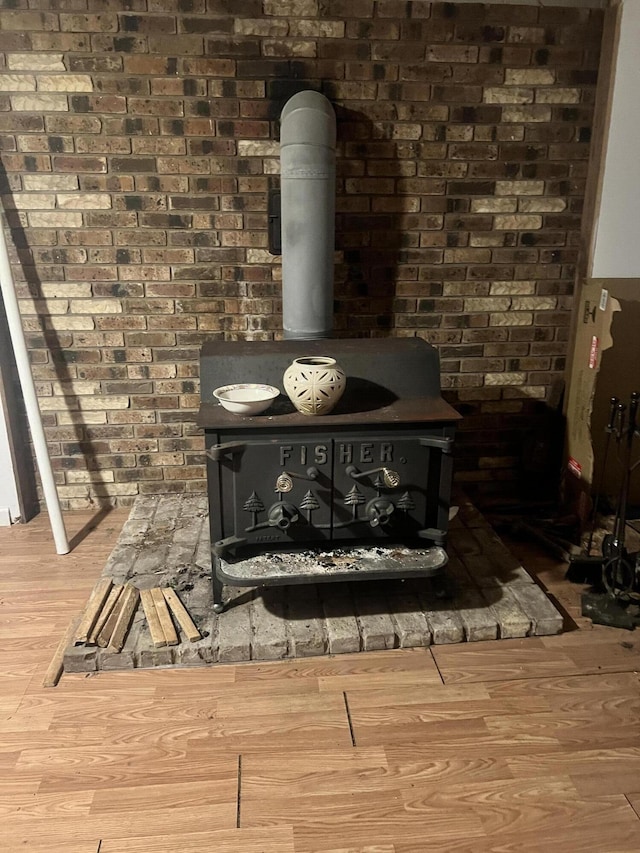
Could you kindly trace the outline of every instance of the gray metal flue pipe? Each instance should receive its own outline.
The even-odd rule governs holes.
[[[281,112],[281,216],[284,338],[307,339],[330,337],[333,325],[333,281],[335,218],[335,158],[336,124],[333,108],[325,96],[315,91],[309,90],[298,93],[289,99]]]

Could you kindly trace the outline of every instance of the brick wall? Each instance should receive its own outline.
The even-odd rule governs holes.
[[[338,122],[336,334],[420,336],[440,347],[446,396],[465,414],[458,447],[457,477],[469,486],[505,489],[517,481],[528,427],[564,369],[603,13],[591,9],[357,0],[5,0],[0,18],[0,129],[2,136],[3,200],[12,228],[14,270],[50,450],[64,506],[76,508],[103,501],[131,502],[134,494],[203,489],[203,441],[193,421],[198,404],[198,350],[204,339],[276,338],[281,333],[280,260],[267,253],[267,190],[278,185],[278,116],[287,97],[302,88],[320,88],[335,105]]]

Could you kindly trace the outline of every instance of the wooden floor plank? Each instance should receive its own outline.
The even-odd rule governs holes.
[[[330,750],[316,750],[312,748],[288,755],[286,763],[278,760],[278,752],[243,756],[241,793],[243,802],[277,795],[284,798],[295,796],[318,796],[343,792],[346,796],[356,791],[377,790],[392,786],[383,784],[389,777],[387,760],[383,749],[379,747]]]
[[[19,707],[22,700],[22,695],[17,695],[0,697],[0,721],[5,722],[15,715]]]
[[[450,697],[445,691],[438,702],[426,702],[416,701],[411,689],[404,691],[398,691],[394,701],[379,703],[373,701],[366,705],[361,702],[356,704],[358,697],[349,703],[352,724],[367,727],[392,726],[422,722],[426,724],[436,722],[507,717],[518,715],[551,712],[549,702],[543,697],[527,697],[509,700],[482,699]]]
[[[82,841],[71,841],[66,839],[58,840],[52,839],[41,844],[39,843],[29,842],[28,849],[29,853],[99,853],[102,849],[99,839],[93,839]],[[13,843],[7,841],[8,846],[3,846],[3,853],[25,853],[25,843],[20,841]]]
[[[445,702],[451,703],[487,700],[491,698],[486,685],[478,683],[466,685],[415,684],[367,690],[363,689],[351,691],[347,691],[350,709],[355,712],[395,705],[400,703],[405,705],[414,704],[436,705]]]
[[[395,783],[401,787],[418,786],[422,787],[462,785],[480,781],[492,781],[512,778],[512,773],[506,757],[498,755],[487,755],[488,750],[477,756],[469,756],[467,752],[448,755],[435,756],[427,747],[418,748],[395,744],[383,747],[389,770],[388,778],[399,780]]]
[[[63,817],[76,818],[89,814],[91,804],[94,797],[94,791],[75,791],[77,792],[51,793],[4,793],[0,801],[0,816],[3,820],[10,821],[17,818],[22,819],[31,819]]]
[[[92,815],[80,817],[46,817],[38,818],[17,814],[3,826],[3,840],[15,844],[24,840],[26,851],[32,843],[42,843],[48,839],[65,836],[78,840],[90,840],[94,838],[130,839],[138,837],[153,836],[219,829],[230,829],[235,826],[237,809],[235,803],[201,806],[197,804],[169,809],[155,809],[132,812]]]
[[[346,747],[351,746],[351,736],[345,709],[335,711],[295,712],[285,716],[280,714],[243,718],[224,718],[210,725],[207,736],[201,742],[202,748],[215,748],[245,753],[259,752],[279,748],[284,753],[290,750],[296,750],[310,743],[329,748],[338,745]]]
[[[494,844],[499,843],[502,835],[510,835],[521,834],[521,843],[527,840],[532,847],[539,845],[543,835],[546,839],[547,849],[557,843],[556,838],[562,838],[569,826],[593,821],[594,817],[600,822],[608,823],[616,820],[633,825],[632,816],[626,800],[623,796],[614,795],[607,797],[586,799],[566,797],[538,799],[535,803],[527,804],[520,802],[510,808],[492,806],[483,808],[482,821],[488,835],[493,838]]]
[[[346,690],[367,690],[379,688],[393,688],[404,685],[442,685],[442,680],[428,648],[377,651],[366,654],[343,654],[336,657],[323,657],[260,663],[237,666],[237,685],[265,684],[286,681],[293,685],[314,678],[320,691],[339,692]]]
[[[38,777],[25,780],[14,775],[10,778],[0,779],[0,797],[4,803],[4,797],[8,795],[12,796],[16,795],[33,796],[37,794],[40,781]]]
[[[343,847],[330,849],[324,848],[316,850],[316,853],[395,853],[395,846],[391,843],[384,843],[380,844],[370,844],[351,846],[348,848]]]
[[[483,734],[476,730],[472,733],[458,732],[447,737],[441,736],[434,740],[403,740],[384,747],[388,754],[392,749],[394,754],[404,761],[419,760],[446,761],[461,755],[480,761],[485,757],[489,760],[514,755],[563,751],[557,738],[548,735],[515,733],[497,734],[487,731]]]
[[[354,793],[350,796],[337,795],[255,799],[243,804],[241,825],[267,828],[273,825],[288,824],[293,825],[296,850],[343,848],[377,842],[394,842],[395,836],[434,841],[455,834],[482,838],[485,834],[479,817],[469,811],[462,813],[456,808],[425,807],[420,810],[405,806],[401,791],[392,789],[379,792]]]
[[[261,680],[285,677],[293,678],[308,677],[325,678],[364,675],[397,671],[423,672],[428,676],[435,668],[427,648],[374,651],[367,655],[357,654],[346,654],[338,656],[276,662],[256,663],[250,666],[237,667],[238,682]]]
[[[100,790],[94,794],[90,810],[91,815],[104,814],[120,814],[128,812],[163,810],[170,810],[178,808],[189,808],[194,802],[204,807],[230,806],[235,809],[237,800],[237,772],[234,767],[234,772],[225,779],[218,780],[217,784],[210,779],[198,781],[180,781],[176,778],[164,784],[140,784]]]
[[[23,698],[17,706],[12,714],[8,715],[6,719],[0,718],[0,736],[10,733],[31,732],[37,731],[44,732],[48,731],[53,721],[54,713],[54,709],[50,707],[42,706],[27,709]]]
[[[549,754],[535,755],[523,755],[506,758],[506,763],[514,777],[519,778],[545,777],[552,775],[568,775],[580,794],[586,797],[622,793],[630,794],[640,788],[640,745],[620,747],[577,750],[573,749]]]
[[[541,821],[536,828],[519,831],[506,831],[480,838],[472,837],[452,836],[448,839],[429,842],[428,853],[495,853],[502,850],[511,853],[548,853],[551,849],[571,853],[638,853],[638,820],[628,802],[618,797],[603,801],[589,800],[572,803],[572,808],[560,813],[559,819]],[[424,838],[416,840],[401,838],[394,842],[395,853],[425,853]]]
[[[634,671],[625,673],[579,674],[573,676],[543,677],[486,683],[484,686],[490,696],[497,699],[505,699],[518,696],[532,696],[539,693],[547,698],[550,703],[563,703],[567,701],[580,701],[582,697],[596,694],[614,695],[627,694],[640,690],[640,679]]]
[[[295,853],[291,827],[271,827],[267,834],[261,829],[238,829],[181,833],[180,835],[148,836],[123,840],[104,839],[100,847],[100,853],[177,853],[203,853],[203,851],[215,851],[215,853]]]
[[[621,717],[611,714],[582,714],[560,713],[556,710],[547,713],[515,714],[507,718],[501,717],[486,717],[485,722],[489,731],[496,734],[515,733],[556,738],[563,748],[583,749],[592,746],[613,748],[617,746],[630,745],[640,742],[640,718],[632,719],[625,715]]]
[[[131,690],[149,687],[154,689],[158,698],[174,696],[184,696],[186,691],[207,691],[219,687],[224,689],[236,682],[235,666],[221,666],[205,668],[164,669],[160,668],[109,672],[105,671],[97,672],[87,677],[86,673],[65,675],[60,684],[60,690],[81,690],[87,692],[104,690],[119,690],[125,695]]]
[[[355,743],[360,746],[375,745],[384,745],[401,742],[427,742],[450,741],[462,737],[476,737],[480,740],[489,733],[485,721],[480,717],[445,718],[426,721],[415,715],[408,714],[402,722],[397,719],[390,723],[371,724],[371,717],[367,724],[361,724],[360,717],[352,720]]]
[[[184,783],[205,781],[215,789],[225,790],[237,779],[238,765],[237,754],[224,755],[203,750],[196,754],[179,749],[148,748],[142,753],[138,747],[119,747],[113,746],[108,755],[95,749],[79,750],[75,753],[60,751],[27,755],[17,770],[36,774],[42,779],[40,790],[53,792],[90,789],[98,792],[117,789],[170,784],[177,779]]]
[[[351,750],[306,750],[289,755],[286,763],[277,762],[277,753],[247,756],[242,759],[242,802],[270,797],[323,796],[342,793],[346,798],[355,793],[394,791],[416,787],[425,789],[429,786],[436,790],[455,785],[514,779],[505,759],[477,759],[455,758],[444,760],[431,760],[425,757],[407,758],[406,754],[396,753],[393,747],[377,747],[357,747]]]
[[[483,642],[450,646],[433,646],[432,652],[443,679],[447,684],[455,682],[485,682],[557,675],[574,675],[581,671],[570,655],[564,649],[552,650],[545,646],[540,638],[526,638],[497,642]]]

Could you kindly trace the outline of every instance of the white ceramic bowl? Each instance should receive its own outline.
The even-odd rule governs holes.
[[[267,409],[280,393],[278,389],[269,385],[249,383],[239,383],[219,387],[213,391],[213,395],[225,409],[236,414],[248,416],[256,415]]]

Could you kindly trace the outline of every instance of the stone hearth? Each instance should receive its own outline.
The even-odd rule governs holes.
[[[198,665],[321,655],[555,634],[561,632],[564,618],[470,502],[462,501],[450,527],[448,574],[453,586],[453,598],[439,599],[431,582],[423,579],[309,584],[297,586],[260,588],[224,588],[228,607],[220,617],[213,614],[207,501],[205,496],[139,496],[102,574],[117,583],[129,582],[140,589],[172,586],[178,593],[203,637],[193,644],[182,635],[178,645],[154,648],[142,607],[138,607],[121,653],[83,645],[68,647],[64,659],[65,672],[85,672],[159,666]],[[317,555],[320,560],[340,559],[344,554],[342,548],[339,553],[328,550]]]

